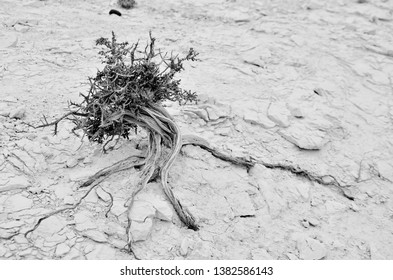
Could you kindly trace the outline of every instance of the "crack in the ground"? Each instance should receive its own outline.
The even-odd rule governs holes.
[[[257,216],[253,215],[240,215],[237,217],[242,218],[254,218]]]
[[[15,230],[12,234],[11,232],[10,235],[5,237],[0,237],[0,240],[9,240],[16,236],[20,234],[20,232],[18,229],[16,232]]]
[[[25,175],[30,177],[30,174],[29,174],[24,170],[8,159],[8,157],[6,157],[5,160],[5,162],[12,166],[14,168],[21,173]]]
[[[24,236],[27,238],[29,238],[26,236],[30,233],[31,233],[36,230],[43,220],[44,220],[54,215],[58,214],[67,210],[73,210],[79,206],[82,202],[94,188],[98,186],[105,178],[98,181],[91,185],[91,186],[79,200],[74,204],[73,205],[58,209],[49,213],[42,217],[38,219],[38,220],[33,227],[29,230],[25,232]]]
[[[112,194],[104,189],[105,188],[101,188],[103,192],[107,193],[109,195],[110,199],[110,201],[108,205],[107,206],[107,210],[105,214],[105,217],[108,218],[108,215],[111,210],[113,206],[114,199]],[[98,198],[105,202],[106,203],[108,202],[104,200],[98,195]]]
[[[21,162],[23,166],[27,168],[27,170],[31,173],[29,174],[34,174],[33,170],[30,169],[27,165],[20,157],[15,154],[16,153],[11,152],[10,155],[11,155],[15,158],[20,162]],[[22,171],[20,167],[17,167],[18,169],[27,175],[25,171],[24,170]],[[16,167],[16,165],[15,164],[11,162],[14,167]],[[10,162],[8,159],[8,158],[7,156],[7,161]]]
[[[374,175],[381,179],[383,181],[389,182],[392,183],[392,181],[382,175],[378,169],[373,165],[369,165],[369,169],[372,173]]]

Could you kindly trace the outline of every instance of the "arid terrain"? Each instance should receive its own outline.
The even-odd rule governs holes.
[[[140,259],[393,259],[393,0],[371,0],[294,1],[286,0],[167,0],[139,0],[136,7],[129,10],[121,9],[114,1],[80,0],[0,0],[0,259],[132,259],[136,256],[126,251],[127,201],[140,175],[140,170],[134,169],[114,174],[98,185],[85,197],[86,190],[79,185],[95,172],[144,149],[143,133],[120,142],[105,155],[100,146],[72,134],[72,122],[60,123],[58,135],[53,135],[53,127],[36,129],[28,125],[39,125],[44,115],[50,121],[64,115],[69,100],[77,101],[89,88],[88,77],[95,75],[101,64],[95,40],[116,33],[121,41],[147,43],[149,31],[157,38],[157,48],[184,54],[191,46],[199,52],[200,62],[185,63],[185,71],[181,73],[182,87],[196,91],[201,99],[197,105],[165,104],[183,133],[201,136],[217,149],[231,155],[249,158],[257,163],[250,170],[222,161],[203,149],[190,145],[183,148],[169,174],[169,185],[196,219],[201,229],[195,232],[183,226],[158,183],[150,183],[135,200],[134,253]],[[108,15],[109,9],[118,9],[123,16]]]

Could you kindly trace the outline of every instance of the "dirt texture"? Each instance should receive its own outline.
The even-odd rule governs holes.
[[[115,1],[72,0],[24,1],[1,0],[0,5],[0,259],[180,259],[393,259],[393,1],[374,1],[336,0],[328,1],[252,0],[248,1],[202,0],[137,1],[136,6],[128,10],[120,8]],[[94,40],[117,33],[119,41],[146,42],[150,29],[162,50],[184,53],[192,46],[200,53],[200,62],[187,64],[181,76],[183,88],[197,91],[201,101],[196,105],[165,104],[184,134],[195,134],[209,141],[211,146],[232,156],[248,158],[257,163],[250,170],[218,159],[208,151],[193,145],[184,146],[169,173],[168,183],[187,209],[196,217],[200,230],[195,232],[183,226],[158,183],[152,181],[134,200],[133,223],[134,255],[126,250],[127,202],[140,175],[138,168],[116,173],[98,184],[85,187],[79,186],[97,171],[129,156],[143,153],[147,143],[142,133],[120,142],[104,155],[100,146],[71,134],[72,123],[62,122],[55,137],[51,128],[35,129],[26,124],[38,125],[44,114],[49,120],[64,115],[68,100],[80,101],[79,93],[85,93],[89,87],[87,77],[96,75],[96,69],[102,67]],[[108,14],[111,9],[118,9],[122,15]]]

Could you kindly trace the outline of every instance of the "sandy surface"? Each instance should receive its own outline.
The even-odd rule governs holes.
[[[79,188],[80,183],[96,171],[136,152],[139,136],[120,143],[109,154],[102,154],[100,147],[70,134],[72,124],[65,122],[59,126],[59,134],[53,137],[51,128],[35,130],[23,123],[38,124],[44,114],[51,120],[65,113],[68,100],[79,101],[79,93],[88,90],[87,77],[95,75],[97,67],[101,67],[94,41],[101,36],[110,37],[112,29],[123,40],[145,42],[151,29],[161,49],[182,52],[193,46],[200,54],[201,62],[189,64],[181,77],[183,87],[197,91],[202,101],[197,105],[181,107],[170,103],[168,109],[185,134],[196,134],[205,138],[216,148],[235,156],[250,157],[258,163],[250,171],[215,158],[209,153],[195,146],[188,146],[183,149],[169,175],[169,184],[184,204],[197,218],[202,229],[196,232],[183,227],[158,184],[153,182],[137,197],[134,223],[135,253],[143,259],[393,259],[393,43],[393,1],[371,1],[360,5],[355,0],[311,1],[244,1],[204,0],[139,1],[136,8],[128,11],[119,9],[124,16],[107,15],[117,5],[108,1],[19,1],[1,0],[0,8],[0,259],[133,259],[124,248],[126,244],[127,209],[123,205],[133,190],[140,171],[134,170],[114,175],[95,188],[76,208],[63,211],[46,219],[25,239],[24,233],[33,228],[39,219],[54,210],[72,206],[87,190]],[[106,218],[112,197],[113,204]]]

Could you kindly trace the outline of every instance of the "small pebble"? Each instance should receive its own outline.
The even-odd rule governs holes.
[[[308,221],[306,220],[304,220],[300,223],[304,226],[302,227],[308,228],[310,225]]]
[[[78,163],[78,160],[74,158],[70,159],[66,162],[66,167],[71,168],[75,167]]]
[[[6,105],[8,104],[2,103],[0,103],[0,116],[8,117],[10,114],[10,108]]]
[[[358,212],[360,209],[358,205],[356,203],[352,202],[350,206],[350,209],[355,212]]]
[[[318,226],[320,223],[317,219],[313,218],[308,218],[307,220],[310,225],[316,227],[314,226]]]
[[[180,248],[180,253],[182,256],[186,256],[188,253],[188,249],[190,245],[190,242],[188,238],[184,238],[182,241]]]
[[[26,109],[25,106],[21,106],[19,107],[18,107],[14,110],[12,111],[11,109],[9,116],[10,118],[17,119],[22,119],[24,118],[26,113]]]
[[[73,205],[75,203],[75,199],[71,196],[65,196],[64,199],[63,198],[65,204],[68,205]]]
[[[64,255],[69,252],[71,248],[67,245],[63,243],[61,244],[60,244],[56,247],[55,254],[58,257],[60,257]]]

